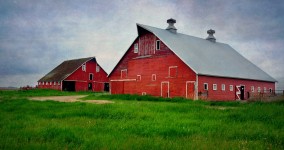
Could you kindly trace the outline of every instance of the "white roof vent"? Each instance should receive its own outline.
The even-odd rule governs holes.
[[[167,22],[169,25],[166,29],[167,30],[173,33],[177,33],[177,29],[175,28],[174,23],[176,23],[176,20],[171,18],[172,19],[168,19]]]
[[[207,38],[205,39],[211,41],[212,42],[216,42],[216,39],[213,35],[215,32],[216,31],[211,29],[206,32],[209,34]]]

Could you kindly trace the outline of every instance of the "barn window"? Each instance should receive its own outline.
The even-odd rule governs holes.
[[[138,47],[138,43],[135,43],[134,46],[134,53],[138,53],[139,49]]]
[[[93,80],[93,74],[91,72],[89,75],[89,80]]]
[[[41,82],[38,82],[38,85],[41,85]]]
[[[46,85],[48,85],[48,82],[46,82]]]
[[[142,95],[146,95],[147,93],[146,92],[142,92]]]
[[[85,62],[82,66],[82,71],[86,71],[86,65]]]
[[[152,81],[156,81],[156,74],[152,74]]]
[[[217,84],[213,84],[213,90],[217,90]]]
[[[258,88],[258,92],[261,92],[261,88],[259,86]]]
[[[272,88],[271,89],[270,87],[269,92],[272,93]]]
[[[266,87],[264,87],[264,93],[266,93]]]
[[[52,85],[52,82],[50,82],[50,85]]]
[[[60,85],[60,81],[58,81],[58,85]]]
[[[222,91],[225,91],[225,84],[222,84],[221,88],[222,86]]]
[[[54,85],[56,85],[56,82],[54,80]]]
[[[157,40],[156,43],[156,50],[160,50],[160,42],[161,44],[160,40]]]
[[[251,86],[251,92],[254,92],[254,86]]]
[[[177,66],[170,66],[169,69],[169,77],[177,77]]]
[[[208,83],[204,83],[204,90],[208,90]]]
[[[136,80],[137,81],[141,81],[141,75],[137,75]]]
[[[43,83],[42,81],[42,85],[45,85],[44,81]]]
[[[100,70],[100,66],[98,65],[96,65],[96,72],[99,72]]]
[[[233,91],[233,85],[230,85],[230,91]]]
[[[127,69],[122,69],[121,72],[121,78],[126,78],[127,76]]]

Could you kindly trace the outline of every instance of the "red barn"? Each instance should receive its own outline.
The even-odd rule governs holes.
[[[109,84],[107,76],[107,74],[100,66],[97,62],[95,58],[96,57],[88,57],[90,58],[85,58],[70,60],[65,61],[55,68],[50,72],[39,80],[38,83],[38,88],[54,89],[58,90],[71,91],[108,91],[109,89]]]
[[[168,20],[169,25],[166,30],[141,24],[137,24],[138,36],[134,41],[129,48],[109,75],[110,83],[110,90],[111,94],[130,94],[149,95],[167,97],[183,97],[191,99],[231,100],[241,99],[245,99],[261,93],[268,93],[275,90],[275,84],[276,80],[270,76],[248,60],[242,56],[235,50],[227,44],[217,42],[213,35],[216,31],[212,30],[207,30],[209,36],[205,39],[179,33],[173,24],[176,22],[173,18]]]

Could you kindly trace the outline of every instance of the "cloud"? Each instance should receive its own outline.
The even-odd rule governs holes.
[[[40,0],[15,0],[13,1],[0,1],[0,73],[2,80],[0,80],[0,86],[13,84],[11,85],[22,86],[27,84],[34,85],[39,78],[44,75],[65,60],[92,56],[96,56],[97,60],[106,71],[110,72],[136,37],[137,35],[136,23],[140,23],[162,28],[167,28],[166,20],[174,17],[177,21],[176,26],[179,32],[203,38],[207,37],[206,31],[211,28],[216,30],[217,41],[229,44],[247,58],[274,77],[280,78],[284,76],[284,70],[281,66],[284,62],[283,50],[284,44],[284,19],[282,14],[284,9],[284,1],[258,1],[236,0],[229,1],[223,0],[208,1],[182,0],[158,0],[154,1],[150,0],[137,1],[129,0],[114,1],[108,0],[67,0]],[[18,78],[21,75],[28,78],[28,83]],[[9,79],[10,76],[15,82],[8,81],[2,78]]]

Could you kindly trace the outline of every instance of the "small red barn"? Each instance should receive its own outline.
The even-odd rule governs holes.
[[[97,62],[95,58],[96,57],[88,57],[90,58],[85,58],[69,60],[65,61],[55,68],[50,72],[39,80],[38,81],[38,88],[47,89],[52,89],[68,91],[108,91],[109,89],[109,84],[107,76],[107,74],[100,66]]]
[[[212,30],[207,30],[209,36],[205,39],[179,33],[173,24],[176,22],[173,18],[168,20],[169,25],[167,29],[162,29],[141,24],[137,24],[138,36],[134,41],[115,67],[111,72],[109,76],[110,82],[110,90],[111,94],[138,94],[143,95],[147,94],[155,96],[170,97],[183,97],[191,99],[233,100],[238,99],[246,99],[256,94],[272,92],[275,88],[275,82],[277,81],[248,60],[242,56],[235,50],[227,44],[217,42],[213,35],[216,31]]]

